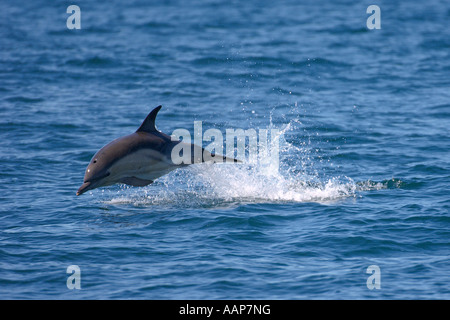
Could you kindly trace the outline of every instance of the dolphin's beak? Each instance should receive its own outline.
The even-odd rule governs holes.
[[[78,190],[76,194],[78,196],[91,189],[90,186],[91,186],[91,182],[86,182],[82,184]]]
[[[103,181],[102,183],[102,179],[109,176],[111,172],[107,172],[102,175],[94,178],[93,177],[89,178],[89,181],[86,181],[81,185],[76,194],[77,196],[82,194],[89,190],[91,190],[97,188],[97,187],[105,185]]]

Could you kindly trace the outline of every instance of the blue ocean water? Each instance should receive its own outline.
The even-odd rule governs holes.
[[[0,299],[450,299],[450,130],[450,5],[448,1],[252,1],[75,1],[2,1],[0,7]],[[94,153],[109,141],[135,131],[150,110],[161,104],[156,126],[168,135],[179,127],[193,132],[194,121],[203,121],[203,130],[235,128],[250,129],[278,128],[281,133],[278,169],[260,165],[198,165],[176,170],[143,189],[117,185],[90,191],[79,197],[74,194],[83,181],[84,171]],[[81,8],[81,30],[68,30],[66,8],[74,3]],[[381,8],[381,29],[368,30],[366,8],[374,3]],[[68,266],[79,266],[81,289],[68,289]],[[380,289],[369,289],[367,268],[378,265]]]

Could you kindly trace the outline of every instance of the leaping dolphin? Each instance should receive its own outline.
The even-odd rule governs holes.
[[[155,119],[158,112],[162,106],[159,106],[150,112],[137,131],[129,135],[116,139],[103,147],[92,158],[86,170],[84,178],[84,182],[75,194],[80,195],[89,190],[118,183],[122,183],[133,186],[145,186],[151,184],[156,179],[164,175],[177,168],[196,163],[219,159],[223,161],[236,163],[241,161],[223,156],[217,156],[198,146],[177,140],[173,141],[170,136],[157,130],[155,126]],[[174,163],[172,156],[172,150],[176,145],[183,147],[190,148],[191,152],[191,162],[187,164],[183,162],[179,164]]]

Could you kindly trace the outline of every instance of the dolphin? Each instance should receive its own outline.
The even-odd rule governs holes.
[[[231,162],[235,163],[242,162],[239,160],[217,155],[193,144],[183,142],[179,140],[174,140],[168,135],[157,130],[155,126],[155,119],[158,112],[162,106],[158,106],[150,112],[136,132],[119,138],[102,147],[93,157],[86,169],[83,183],[78,190],[76,194],[77,196],[82,194],[89,190],[118,183],[141,187],[151,184],[156,179],[178,168],[186,166],[191,164],[211,161],[218,162]],[[172,155],[175,146],[179,156],[179,150],[191,150],[191,157],[188,163],[177,161],[173,162]]]

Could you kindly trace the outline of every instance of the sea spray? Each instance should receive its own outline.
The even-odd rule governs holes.
[[[113,203],[131,203],[135,205],[161,205],[183,207],[209,207],[247,203],[294,202],[317,202],[324,203],[355,196],[357,192],[365,189],[382,188],[382,185],[355,183],[351,178],[343,176],[324,177],[311,161],[319,161],[311,156],[311,142],[288,142],[285,138],[285,134],[294,130],[299,121],[294,120],[276,129],[272,124],[269,128],[278,135],[266,140],[267,144],[258,150],[258,157],[247,157],[244,164],[212,163],[202,163],[179,169],[159,179],[152,185],[145,188],[124,188],[108,202]],[[272,161],[275,153],[279,158],[279,162]],[[245,154],[249,156],[248,147]]]

